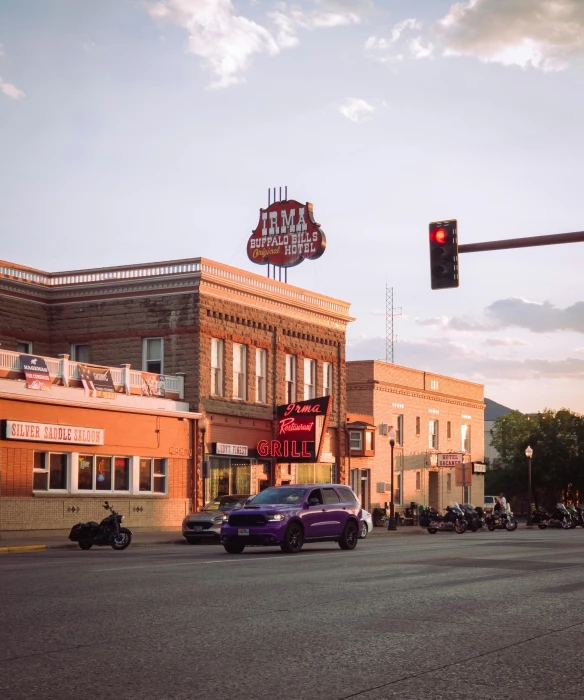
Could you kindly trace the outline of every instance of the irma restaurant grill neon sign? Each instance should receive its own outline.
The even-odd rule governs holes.
[[[314,463],[320,460],[323,444],[323,438],[326,433],[332,400],[332,396],[328,396],[310,400],[278,406],[277,410],[278,434],[276,439],[259,441],[257,445],[257,452],[260,457],[272,457],[278,462]]]

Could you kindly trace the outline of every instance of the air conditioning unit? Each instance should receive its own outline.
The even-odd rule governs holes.
[[[385,435],[384,436],[388,435],[388,424],[380,424],[378,427],[380,436],[381,435]]]
[[[389,493],[391,490],[391,482],[377,482],[377,493]]]

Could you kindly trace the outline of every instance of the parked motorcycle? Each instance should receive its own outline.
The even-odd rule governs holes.
[[[578,525],[583,526],[582,512],[572,504],[568,504],[565,506],[570,515],[571,523],[571,529],[575,529]]]
[[[487,527],[489,531],[493,531],[497,529],[503,529],[510,532],[517,529],[518,523],[510,509],[501,511],[494,512],[486,518]]]
[[[464,504],[459,507],[461,508],[469,530],[476,532],[485,525],[485,521],[483,509],[480,507],[475,507],[470,504]]]
[[[426,529],[430,534],[434,534],[439,531],[454,531],[462,535],[467,529],[467,523],[464,517],[464,513],[457,504],[453,503],[447,506],[445,515],[439,515],[434,509],[425,512],[429,520],[429,524]]]
[[[99,523],[92,521],[85,523],[79,523],[73,526],[69,535],[69,539],[74,542],[78,542],[80,548],[84,550],[89,550],[93,545],[100,546],[110,546],[115,550],[122,550],[128,547],[131,542],[132,534],[130,530],[119,526],[124,519],[124,516],[120,515],[105,500],[104,509],[111,512]]]
[[[552,527],[566,529],[570,529],[572,520],[570,514],[563,504],[558,503],[555,509],[551,515],[541,506],[535,509],[532,514],[532,523],[537,524],[540,529],[545,529],[548,527]]]

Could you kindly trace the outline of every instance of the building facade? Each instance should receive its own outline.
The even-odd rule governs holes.
[[[204,415],[197,450],[207,458],[195,467],[195,503],[228,493],[254,493],[269,484],[303,481],[348,481],[345,436],[346,409],[345,346],[346,326],[351,320],[348,303],[202,258],[193,259],[56,273],[49,273],[0,262],[0,341],[2,349],[21,354],[42,355],[60,361],[144,371],[154,376],[169,375],[181,381],[181,397],[191,411]],[[257,443],[276,438],[276,406],[323,396],[332,395],[332,411],[319,464],[282,463],[259,456]]]
[[[392,425],[396,432],[394,452],[394,502],[400,511],[410,506],[411,502],[432,506],[440,510],[452,501],[482,504],[484,492],[484,420],[484,389],[482,385],[378,361],[352,361],[347,363],[347,437],[351,483],[366,508],[382,507],[391,500],[389,430]],[[444,454],[461,455],[460,461],[465,467],[440,467],[441,463],[452,461],[457,458],[442,458]]]

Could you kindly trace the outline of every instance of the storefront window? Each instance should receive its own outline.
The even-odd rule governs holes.
[[[310,464],[297,464],[297,483],[332,483],[332,469],[330,464],[308,463]]]
[[[107,456],[96,456],[96,490],[111,491],[112,486],[111,473],[111,457]]]
[[[130,460],[127,458],[114,457],[114,489],[121,491],[129,491]]]
[[[79,455],[78,466],[78,490],[93,490],[94,478],[93,459],[93,455]]]
[[[160,459],[153,459],[153,491],[156,493],[166,493],[166,460]]]
[[[151,491],[152,487],[151,468],[151,459],[140,459],[139,484],[139,491]]]
[[[220,496],[231,495],[245,495],[255,492],[251,488],[251,460],[219,458],[210,458],[210,464],[211,472],[209,497],[212,499]]]
[[[67,490],[68,482],[67,475],[68,455],[63,453],[50,453],[34,452],[33,481],[33,490],[38,491],[59,490],[57,491]]]

